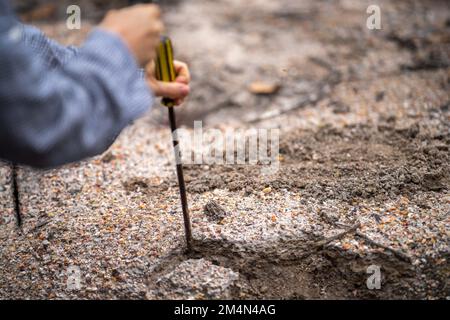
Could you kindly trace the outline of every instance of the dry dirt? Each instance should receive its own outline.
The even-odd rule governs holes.
[[[263,174],[263,165],[185,165],[185,172],[195,240],[195,252],[185,253],[181,213],[165,109],[158,106],[123,132],[111,149],[94,159],[44,172],[21,167],[16,172],[23,225],[18,229],[13,194],[13,173],[6,164],[0,168],[0,208],[3,218],[0,228],[0,298],[140,299],[181,298],[209,299],[222,298],[329,299],[362,298],[442,299],[449,298],[450,180],[449,160],[450,136],[449,90],[450,84],[450,10],[447,1],[379,1],[382,14],[382,30],[367,30],[366,25],[368,1],[216,1],[170,1],[164,7],[168,33],[173,39],[177,58],[189,62],[192,72],[192,96],[183,108],[176,110],[180,125],[191,131],[195,120],[202,120],[204,128],[278,128],[280,132],[280,169],[272,175]],[[60,20],[35,22],[50,35],[67,44],[79,44],[104,10],[86,2],[79,2],[89,13],[81,31],[68,31]],[[369,290],[366,285],[369,265],[381,267],[381,290]],[[81,290],[67,290],[67,267],[76,266],[81,269]],[[268,95],[254,95],[248,87],[257,80],[279,89]],[[211,218],[210,200],[220,207],[220,218]]]

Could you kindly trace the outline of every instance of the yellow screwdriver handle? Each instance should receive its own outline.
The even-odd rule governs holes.
[[[157,48],[157,56],[155,66],[155,71],[156,79],[160,81],[169,82],[173,82],[176,77],[175,71],[173,63],[173,49],[172,44],[170,38],[166,36],[162,36],[159,44]],[[173,100],[169,98],[164,97],[161,103],[168,107],[172,107],[175,105]]]

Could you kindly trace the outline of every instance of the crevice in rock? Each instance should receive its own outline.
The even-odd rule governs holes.
[[[153,268],[148,282],[151,289],[158,291],[158,279],[176,269],[181,263],[190,259],[205,259],[215,265],[230,269],[240,275],[236,283],[231,288],[231,299],[256,299],[265,298],[304,299],[355,297],[367,298],[400,297],[416,298],[421,296],[411,288],[411,284],[417,283],[415,277],[415,269],[412,264],[403,261],[394,255],[386,252],[375,252],[362,256],[352,253],[337,247],[328,245],[330,240],[355,232],[356,226],[331,238],[322,239],[306,238],[276,242],[266,247],[254,247],[245,243],[234,243],[223,239],[217,240],[195,240],[193,252],[184,252],[178,249],[170,253]],[[371,265],[378,265],[382,270],[383,290],[371,291],[366,286],[367,276],[367,267]]]

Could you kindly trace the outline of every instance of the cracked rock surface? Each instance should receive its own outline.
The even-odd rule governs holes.
[[[17,227],[10,165],[0,164],[0,299],[121,299],[172,298],[207,299],[225,298],[288,299],[368,298],[439,299],[449,297],[450,199],[450,102],[449,29],[450,13],[447,1],[378,1],[382,12],[382,30],[366,29],[366,10],[372,1],[329,1],[191,0],[173,1],[164,6],[164,17],[177,59],[189,62],[192,72],[192,93],[185,106],[176,110],[180,126],[192,134],[194,120],[203,120],[203,129],[280,129],[279,168],[272,172],[262,165],[185,165],[185,172],[195,245],[194,251],[186,254],[179,196],[166,110],[159,105],[123,131],[111,148],[101,156],[43,172],[19,166],[17,176],[22,228]],[[66,44],[79,44],[108,7],[120,6],[120,1],[95,1],[80,1],[81,10],[88,12],[80,30],[67,30],[62,6],[61,16],[32,22],[54,38]],[[381,290],[367,288],[368,267],[374,265],[381,267]],[[80,268],[80,287],[75,290],[68,288],[69,268]],[[209,216],[203,208],[212,201],[214,205]],[[203,17],[186,21],[185,16]]]
[[[147,297],[151,299],[159,298],[170,299],[230,299],[232,286],[235,284],[239,277],[239,274],[227,268],[214,265],[210,261],[203,259],[190,259],[182,262],[171,272],[157,279],[154,285],[155,289],[149,291]]]

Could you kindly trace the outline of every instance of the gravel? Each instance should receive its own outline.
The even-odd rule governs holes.
[[[426,68],[418,56],[440,44],[446,45],[444,23],[449,11],[437,2],[417,5],[414,10],[433,15],[434,21],[423,20],[402,4],[381,1],[382,10],[397,19],[377,33],[362,31],[360,23],[366,7],[353,2],[297,4],[292,9],[298,15],[287,15],[282,9],[284,2],[276,3],[254,0],[252,6],[239,2],[182,1],[165,15],[178,58],[190,62],[193,73],[193,94],[185,108],[177,110],[178,120],[189,131],[193,120],[204,120],[204,126],[223,130],[237,128],[280,128],[280,171],[268,176],[260,166],[186,166],[185,170],[196,251],[185,253],[182,217],[166,111],[159,106],[124,131],[105,155],[53,170],[39,171],[20,166],[18,175],[22,228],[17,227],[12,190],[12,174],[9,165],[0,165],[0,299],[121,299],[171,298],[204,299],[231,298],[411,298],[434,299],[448,297],[450,224],[449,113],[448,67]],[[87,22],[81,31],[68,32],[62,23],[40,22],[45,31],[66,43],[79,43],[92,26]],[[247,91],[248,85],[256,81],[281,83],[278,93],[268,96],[256,96]],[[366,287],[367,267],[374,264],[382,268],[382,289],[373,291]],[[414,52],[398,46],[398,37],[427,37]],[[80,268],[80,289],[73,290],[68,287],[68,269]],[[295,105],[312,95],[321,96],[313,102],[280,114],[270,112]],[[203,12],[205,19],[186,22],[179,17]],[[275,116],[248,124],[247,117],[254,119],[266,112]],[[398,24],[405,33],[389,36]],[[432,34],[421,36],[419,30],[434,30]]]

